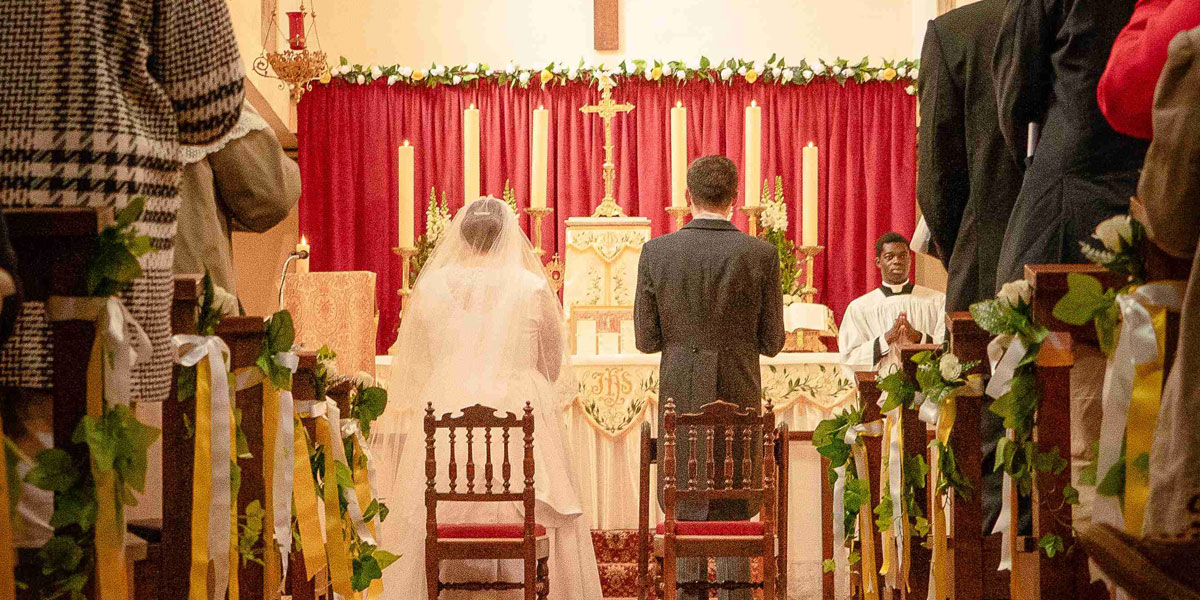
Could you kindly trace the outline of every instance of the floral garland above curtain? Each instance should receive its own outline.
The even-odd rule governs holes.
[[[873,64],[865,57],[855,63],[840,57],[830,62],[818,58],[813,64],[803,59],[797,64],[789,65],[786,59],[773,55],[759,66],[755,61],[733,58],[715,62],[704,56],[694,61],[626,60],[611,66],[605,64],[593,65],[582,59],[576,63],[558,62],[521,66],[510,61],[501,67],[492,67],[485,63],[472,63],[464,65],[440,65],[434,62],[427,68],[396,65],[350,64],[346,57],[341,57],[340,64],[321,74],[320,83],[329,83],[334,77],[352,84],[364,85],[382,79],[390,85],[401,83],[431,87],[439,85],[460,85],[478,81],[486,81],[524,88],[536,85],[564,84],[578,80],[593,81],[606,74],[615,79],[640,77],[648,81],[668,81],[673,79],[680,84],[697,81],[733,83],[737,78],[751,84],[759,81],[784,85],[805,85],[817,80],[833,80],[841,84],[851,80],[859,82],[907,80],[911,83],[905,90],[911,95],[916,94],[920,60],[886,60]]]

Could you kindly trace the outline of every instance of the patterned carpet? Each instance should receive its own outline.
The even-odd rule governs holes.
[[[637,565],[638,543],[636,530],[593,530],[592,535],[600,576],[603,594],[606,599],[619,600],[638,598]],[[761,562],[757,559],[751,559],[751,579],[757,582],[761,577]],[[708,572],[709,580],[716,580],[715,565],[710,560]],[[761,592],[757,590],[753,593],[755,598],[761,597]],[[656,598],[656,594],[651,590],[650,599]],[[715,591],[710,596],[715,599],[717,595]]]

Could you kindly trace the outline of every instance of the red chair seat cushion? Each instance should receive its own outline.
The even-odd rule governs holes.
[[[524,525],[520,523],[502,524],[471,523],[438,524],[438,537],[445,539],[496,539],[523,538]],[[534,531],[535,537],[546,536],[546,530],[544,526],[535,524]]]
[[[717,536],[762,536],[764,531],[762,522],[745,520],[746,521],[676,521],[676,535]],[[665,534],[665,523],[659,523],[656,528],[656,534]]]

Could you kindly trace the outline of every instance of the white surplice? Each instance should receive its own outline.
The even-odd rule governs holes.
[[[845,311],[839,334],[839,349],[843,363],[852,367],[871,367],[890,350],[884,336],[893,326],[901,313],[905,313],[912,326],[923,335],[921,343],[941,344],[945,336],[945,294],[907,281],[900,285],[885,284],[851,302]]]

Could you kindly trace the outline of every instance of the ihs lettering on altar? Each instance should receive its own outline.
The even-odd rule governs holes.
[[[599,82],[601,93],[601,99],[597,104],[580,107],[582,113],[596,114],[603,120],[605,136],[605,161],[603,165],[604,197],[592,216],[597,217],[624,217],[623,211],[614,199],[615,176],[614,147],[613,141],[612,120],[617,114],[633,111],[634,105],[627,103],[617,103],[612,99],[611,90],[615,84],[609,75],[601,75]]]

